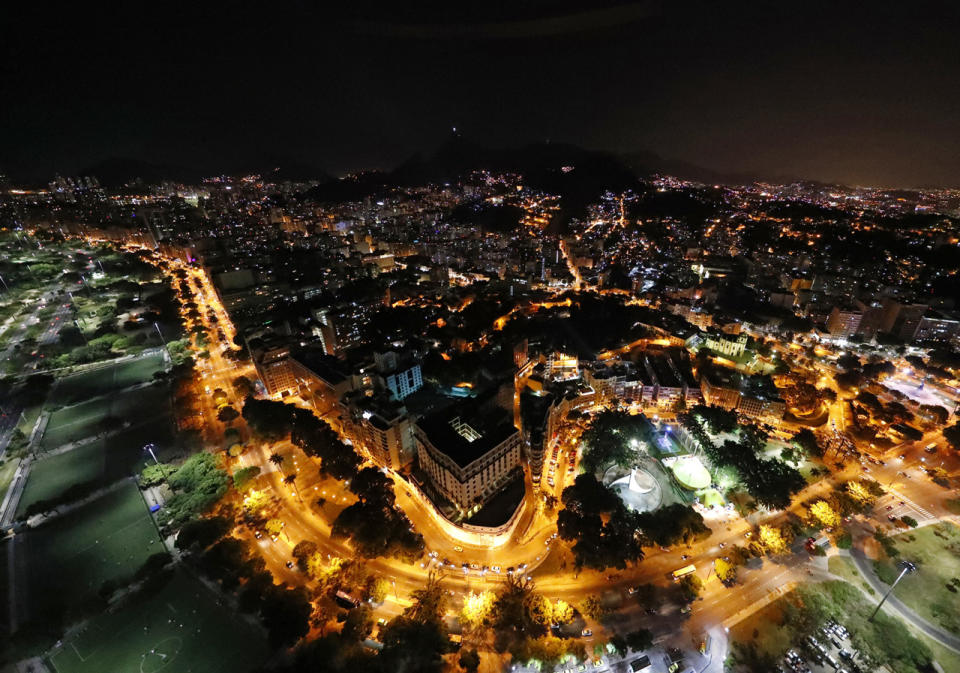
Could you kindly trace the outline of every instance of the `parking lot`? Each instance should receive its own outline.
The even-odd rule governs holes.
[[[784,664],[782,670],[794,673],[862,673],[862,669],[854,661],[857,651],[850,640],[850,635],[844,626],[833,622],[822,625],[815,636],[809,636],[797,647],[788,650],[784,657]]]

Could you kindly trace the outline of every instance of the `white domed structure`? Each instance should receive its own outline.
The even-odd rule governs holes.
[[[630,473],[614,480],[609,485],[620,497],[628,508],[636,511],[645,512],[657,509],[661,503],[661,488],[656,478],[649,471],[635,466]]]

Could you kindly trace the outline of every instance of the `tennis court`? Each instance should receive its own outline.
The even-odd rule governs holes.
[[[678,457],[663,459],[663,463],[672,470],[679,483],[686,488],[692,490],[706,489],[711,483],[711,476],[697,456],[691,455],[686,455]]]
[[[220,604],[220,598],[196,579],[180,571],[162,588],[148,595],[138,595],[120,609],[97,617],[82,631],[55,651],[49,658],[52,670],[58,673],[103,673],[108,671],[127,673],[156,673],[162,669],[166,673],[242,673],[258,666],[268,656],[265,640],[259,629],[238,618],[229,608]]]

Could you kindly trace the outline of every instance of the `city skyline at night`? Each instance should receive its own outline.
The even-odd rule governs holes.
[[[16,7],[3,24],[0,129],[0,673],[950,673],[960,670],[960,164],[955,8],[945,3],[875,4],[663,3],[621,0],[383,6],[362,1],[329,9],[307,3]]]

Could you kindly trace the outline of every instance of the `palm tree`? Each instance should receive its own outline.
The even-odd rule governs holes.
[[[299,489],[296,483],[297,473],[295,472],[285,476],[283,480],[284,484],[293,486],[295,491],[298,496],[298,500],[302,501],[299,491]]]
[[[283,464],[284,460],[283,456],[278,453],[274,452],[270,454],[268,460],[270,462],[279,468]]]
[[[544,502],[545,506],[548,510],[552,510],[556,508],[559,502],[555,495],[549,493],[544,496]]]

